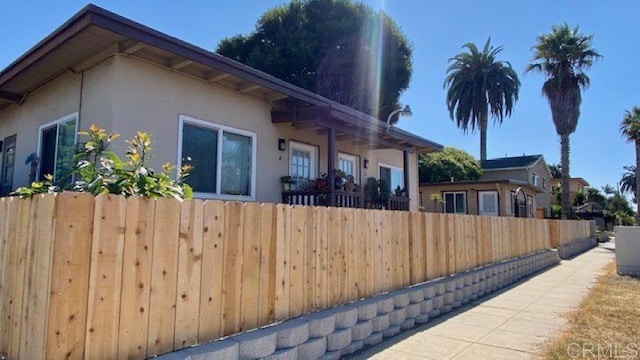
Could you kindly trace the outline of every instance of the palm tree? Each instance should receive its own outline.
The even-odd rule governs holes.
[[[486,146],[487,138],[488,117],[490,113],[496,123],[501,124],[504,118],[510,116],[514,105],[518,98],[520,82],[516,73],[512,68],[509,62],[496,60],[496,56],[502,51],[502,46],[494,47],[490,45],[490,37],[481,52],[474,43],[468,43],[462,46],[469,52],[463,52],[449,59],[450,65],[447,70],[447,76],[444,83],[444,87],[448,87],[447,96],[447,104],[451,119],[457,122],[457,126],[466,133],[470,128],[473,133],[478,128],[480,132],[480,155],[482,161],[487,159],[487,150]]]
[[[620,183],[623,192],[625,189],[625,184],[627,189],[633,190],[634,198],[634,202],[640,199],[640,121],[640,107],[634,106],[631,111],[626,111],[621,122],[620,129],[622,134],[629,142],[633,142],[635,145],[636,161],[636,165],[633,169],[633,178],[634,182],[632,187],[628,184],[622,182],[625,180],[625,176],[630,180],[631,180],[628,173],[625,175]],[[636,212],[636,224],[640,224],[640,208]],[[625,167],[625,169],[631,171],[631,167]]]
[[[554,124],[561,141],[562,201],[562,218],[566,219],[571,209],[569,189],[569,158],[570,148],[569,137],[576,129],[580,113],[580,107],[582,99],[581,92],[589,86],[590,80],[584,71],[591,67],[594,61],[602,57],[591,46],[593,36],[578,33],[578,27],[571,29],[568,24],[553,26],[551,34],[538,35],[531,64],[526,67],[525,72],[535,71],[546,75],[546,80],[542,88],[542,92],[549,102]]]
[[[552,176],[552,178],[561,178],[562,176],[561,170],[561,166],[557,164],[549,164],[548,167],[550,172]]]
[[[610,185],[608,184],[602,187],[602,191],[604,192],[606,197],[608,197],[608,196],[616,193],[616,189],[615,189]]]
[[[623,168],[627,171],[622,174],[622,177],[619,183],[621,193],[629,193],[633,194],[633,202],[637,204],[638,195],[637,191],[638,187],[637,180],[638,179],[637,174],[637,166],[624,166]]]

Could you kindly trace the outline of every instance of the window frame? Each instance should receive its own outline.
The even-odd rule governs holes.
[[[74,112],[39,126],[38,129],[37,155],[40,163],[42,156],[42,145],[43,131],[50,128],[55,127],[53,126],[59,127],[60,124],[73,120],[75,121],[74,138],[74,146],[77,146],[78,142],[79,112]],[[55,176],[57,165],[58,143],[58,138],[59,132],[57,128],[56,133],[56,146],[54,155],[54,170],[52,175],[54,176],[54,181],[56,181]],[[37,165],[36,172],[36,179],[40,179],[41,172],[41,167]]]
[[[182,168],[183,129],[185,124],[213,130],[217,130],[218,139],[216,153],[217,160],[216,167],[216,193],[200,192],[194,191],[194,198],[230,200],[249,201],[255,201],[256,197],[257,149],[257,134],[253,132],[224,125],[210,121],[203,120],[181,114],[179,115],[178,130],[178,139],[177,160],[178,168]],[[231,133],[242,136],[250,137],[252,141],[252,147],[251,154],[252,158],[251,169],[251,181],[250,188],[251,196],[222,194],[221,191],[222,173],[222,145],[224,132]]]
[[[532,172],[532,177],[531,181],[532,185],[537,187],[539,182],[539,176],[534,172],[533,174]]]
[[[309,151],[314,158],[310,160],[312,160],[314,164],[310,164],[310,174],[309,180],[313,180],[317,178],[319,173],[319,146],[312,144],[306,143],[299,141],[290,139],[288,146],[289,150],[288,163],[288,176],[294,176],[291,174],[292,170],[291,163],[292,153],[294,149],[305,151]],[[311,170],[313,168],[313,173]]]
[[[442,192],[442,196],[443,204],[442,202],[443,209],[443,213],[446,214],[459,214],[457,215],[464,214],[468,214],[468,201],[467,192],[465,191],[444,191]],[[454,198],[454,211],[455,212],[451,213],[446,212],[446,195],[449,194],[453,194]],[[457,212],[456,203],[456,195],[459,195],[457,194],[462,194],[464,198],[464,212]]]
[[[380,168],[383,167],[387,168],[391,170],[398,170],[402,172],[402,189],[406,189],[405,179],[404,175],[404,170],[403,168],[378,162],[377,173],[377,178],[380,179],[381,177],[381,173]],[[390,188],[391,194],[394,194],[395,189],[393,188],[392,184],[389,184]]]
[[[482,205],[484,205],[484,202],[481,195],[484,193],[490,193],[495,194],[495,200],[494,202],[496,210],[495,212],[496,216],[500,216],[500,209],[499,192],[496,190],[479,190],[477,191],[478,203],[478,215],[483,215],[482,212],[483,210]],[[490,216],[495,216],[493,215],[487,215]]]
[[[338,169],[340,166],[340,160],[344,160],[353,162],[353,167],[354,173],[353,175],[355,183],[358,184],[360,183],[360,157],[357,155],[342,152],[338,152]]]

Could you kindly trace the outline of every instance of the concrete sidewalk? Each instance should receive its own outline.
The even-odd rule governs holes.
[[[476,360],[489,359],[493,360],[506,359],[535,359],[540,346],[559,332],[566,324],[565,315],[579,306],[583,298],[587,294],[606,264],[614,259],[615,252],[601,246],[569,260],[564,260],[557,266],[495,294],[487,299],[474,302],[452,313],[390,339],[377,346],[356,354],[350,359],[469,359]]]

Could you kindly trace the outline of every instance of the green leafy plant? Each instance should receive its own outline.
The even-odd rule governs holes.
[[[171,175],[177,168],[168,163],[162,166],[162,172],[156,172],[147,165],[152,143],[151,136],[143,132],[137,132],[136,136],[128,142],[129,146],[126,153],[124,162],[114,153],[108,150],[109,145],[120,135],[113,133],[109,133],[95,125],[91,125],[88,131],[78,133],[89,138],[81,151],[74,156],[75,165],[72,174],[77,180],[67,189],[51,184],[52,176],[47,174],[46,181],[40,182],[33,182],[30,187],[18,188],[15,193],[23,198],[27,198],[39,193],[58,192],[64,190],[90,193],[94,195],[105,194],[117,194],[125,196],[142,196],[154,198],[167,197],[172,197],[180,199],[191,198],[193,194],[191,187],[184,182],[192,167],[187,165],[178,170],[178,179],[173,179]]]

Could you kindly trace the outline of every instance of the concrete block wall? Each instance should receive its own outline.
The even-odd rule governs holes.
[[[589,238],[577,239],[566,244],[560,245],[557,250],[558,254],[561,259],[567,259],[584,252],[598,245],[597,240],[594,236]]]
[[[401,332],[425,323],[467,303],[488,295],[523,278],[559,262],[558,253],[549,249],[536,253],[419,284],[413,286],[282,322],[282,323],[160,356],[161,360],[247,359],[339,359],[343,356],[351,354],[365,347],[375,345]]]

